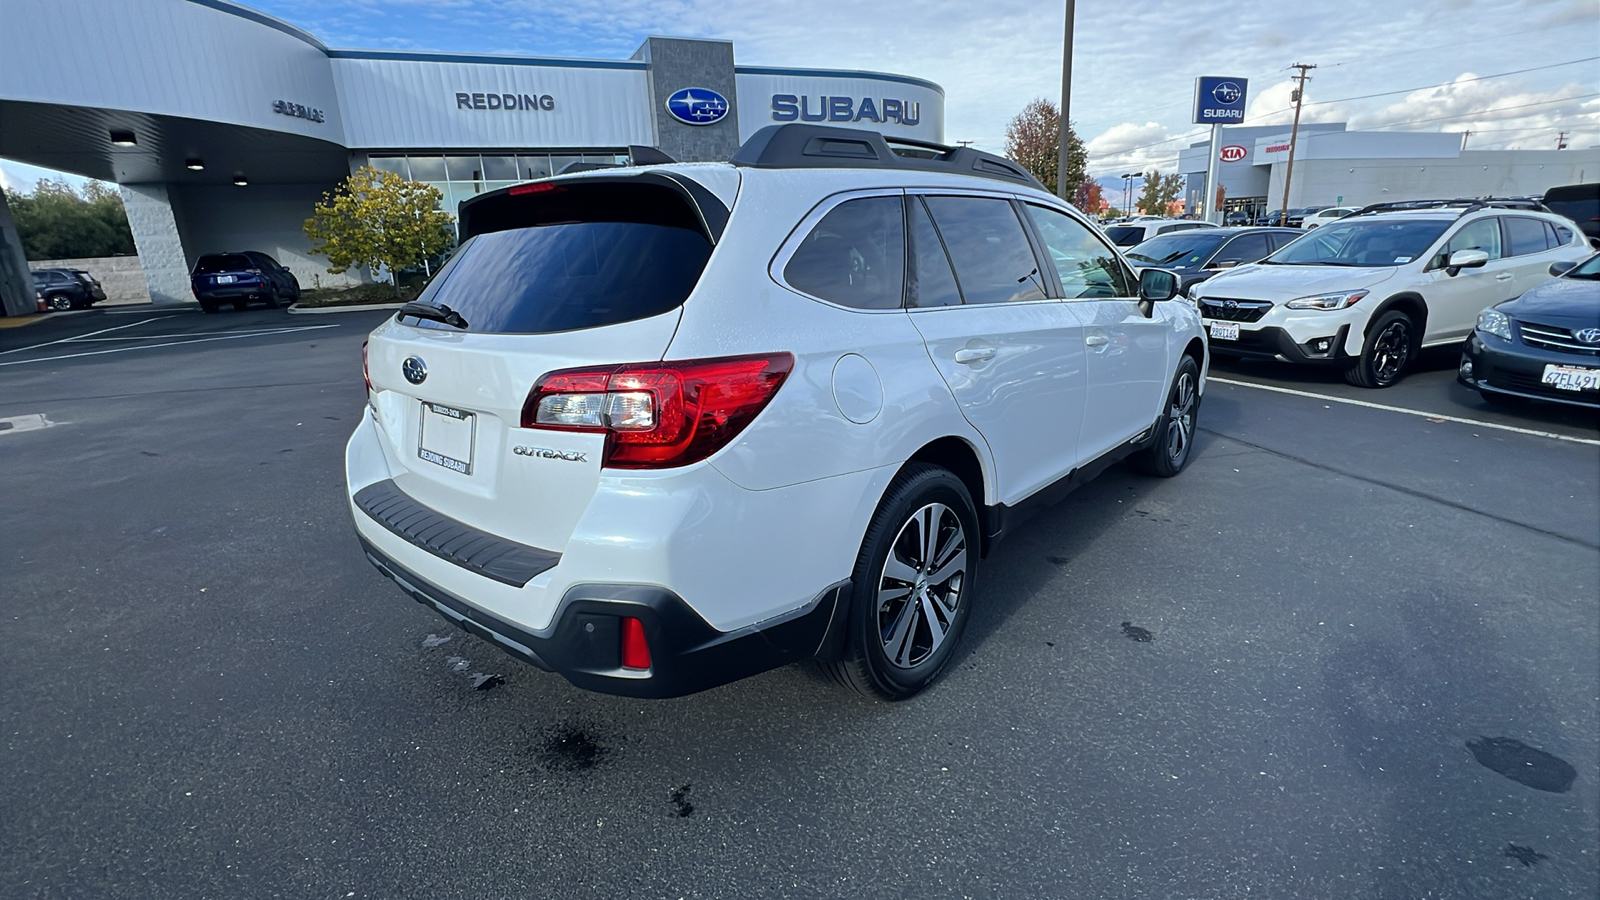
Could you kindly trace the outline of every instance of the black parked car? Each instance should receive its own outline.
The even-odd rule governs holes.
[[[87,308],[96,302],[105,300],[106,296],[100,283],[86,271],[60,268],[34,270],[32,280],[41,308],[56,311]]]
[[[1210,229],[1199,229],[1158,235],[1128,250],[1125,255],[1137,266],[1166,269],[1179,275],[1179,293],[1186,296],[1189,289],[1224,269],[1259,261],[1305,233],[1297,229],[1244,227],[1225,227]]]
[[[1565,216],[1575,222],[1594,247],[1600,250],[1600,182],[1552,187],[1542,197],[1542,204],[1553,212]]]
[[[203,310],[213,314],[223,303],[231,303],[235,309],[243,309],[249,302],[264,302],[269,309],[299,299],[301,291],[296,277],[267,254],[255,251],[242,251],[229,253],[205,254],[197,260],[191,276],[192,289]]]
[[[1529,398],[1600,410],[1600,253],[1514,299],[1482,311],[1460,362],[1458,380],[1492,403],[1510,403]],[[1571,264],[1557,262],[1550,267],[1554,275]]]

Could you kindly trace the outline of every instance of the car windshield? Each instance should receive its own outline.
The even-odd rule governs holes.
[[[1451,223],[1445,219],[1419,219],[1397,220],[1370,219],[1352,222],[1341,222],[1321,227],[1285,247],[1263,261],[1270,265],[1315,265],[1369,267],[1404,265],[1422,256]]]
[[[1566,277],[1576,279],[1600,281],[1600,254],[1596,254],[1566,273]]]
[[[1154,265],[1194,266],[1199,264],[1227,239],[1227,234],[1208,233],[1206,229],[1192,229],[1159,236],[1139,244],[1127,252],[1127,257],[1134,261]]]

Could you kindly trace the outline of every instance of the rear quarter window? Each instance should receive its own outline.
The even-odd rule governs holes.
[[[861,309],[893,309],[902,306],[905,259],[904,220],[900,196],[860,198],[842,202],[823,217],[798,246],[783,270],[784,281],[799,291],[836,304]]]

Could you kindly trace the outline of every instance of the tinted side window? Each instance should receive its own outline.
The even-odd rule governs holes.
[[[1462,250],[1475,249],[1485,251],[1491,261],[1503,257],[1501,234],[1497,218],[1489,217],[1473,222],[1462,229],[1451,238],[1446,248],[1446,257]]]
[[[893,309],[902,306],[905,244],[901,197],[875,197],[844,201],[828,213],[809,233],[784,268],[784,279],[794,288],[830,302],[861,309]]]
[[[963,302],[947,256],[939,236],[920,199],[913,197],[908,199],[907,208],[910,226],[911,261],[907,294],[910,306],[919,308],[958,305]]]
[[[1573,233],[1571,229],[1560,225],[1554,225],[1553,227],[1557,236],[1557,246],[1563,246],[1571,242],[1573,238]]]
[[[1549,249],[1549,239],[1542,220],[1525,217],[1506,217],[1504,221],[1506,226],[1506,234],[1510,244],[1509,255],[1515,256],[1542,252]]]
[[[1013,302],[1044,299],[1043,283],[1028,238],[1010,203],[1001,199],[972,197],[932,196],[925,200],[949,252],[966,304]]]
[[[1227,261],[1233,261],[1240,264],[1253,263],[1267,256],[1270,251],[1266,234],[1246,234],[1235,238],[1222,248],[1213,260],[1212,264]]]
[[[1132,296],[1135,292],[1131,275],[1112,251],[1086,227],[1059,211],[1028,204],[1026,209],[1040,236],[1063,285],[1066,299]]]

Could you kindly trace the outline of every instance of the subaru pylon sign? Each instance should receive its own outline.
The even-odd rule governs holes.
[[[729,104],[725,97],[718,92],[705,88],[685,88],[675,92],[668,98],[666,106],[669,114],[679,121],[692,125],[710,125],[724,118],[729,110]]]
[[[1197,124],[1238,124],[1244,119],[1247,94],[1247,79],[1218,76],[1201,76],[1196,79],[1193,113],[1193,122]]]

